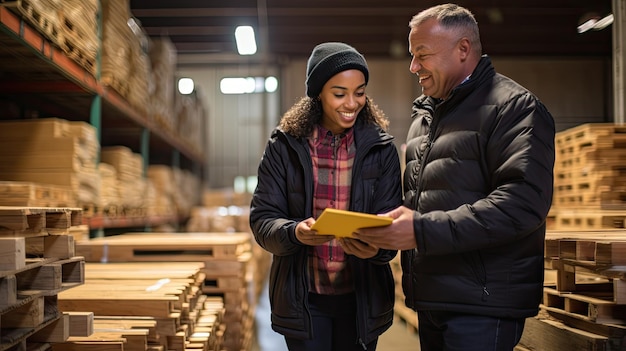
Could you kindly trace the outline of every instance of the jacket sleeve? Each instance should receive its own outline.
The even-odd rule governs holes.
[[[516,97],[500,108],[486,147],[484,158],[488,172],[486,182],[491,191],[487,196],[453,210],[447,211],[434,211],[423,214],[416,213],[414,222],[418,251],[429,254],[440,254],[465,251],[495,246],[520,239],[538,230],[544,223],[552,202],[555,128],[553,118],[542,103],[531,94],[527,92]],[[425,235],[434,232],[439,235]]]
[[[375,207],[373,213],[384,213],[393,210],[402,204],[402,197],[401,174],[399,155],[394,144],[388,144],[385,148],[381,156],[384,161],[382,168],[383,172],[381,176],[378,188],[373,202]],[[381,249],[375,257],[369,258],[373,263],[384,264],[392,260],[397,255],[397,250],[385,250]]]
[[[286,168],[289,161],[285,144],[275,137],[270,140],[266,146],[258,168],[258,183],[252,198],[250,212],[250,227],[258,244],[266,250],[275,255],[280,256],[294,254],[302,248],[302,244],[295,238],[295,230],[298,220],[289,218],[286,182],[287,173]]]

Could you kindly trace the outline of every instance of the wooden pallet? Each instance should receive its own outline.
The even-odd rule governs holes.
[[[586,123],[557,133],[555,137],[556,148],[560,150],[559,154],[577,153],[584,150],[613,149],[626,148],[626,126],[609,123]]]
[[[119,235],[83,241],[76,244],[76,249],[79,254],[85,256],[86,261],[95,262],[168,261],[197,261],[202,262],[217,259],[231,259],[236,261],[240,255],[250,251],[251,247],[251,236],[247,233],[127,233]]]
[[[595,323],[612,324],[622,324],[626,323],[626,305],[619,305],[600,296],[598,297],[567,292],[561,292],[555,289],[544,287],[543,305],[549,307],[561,309],[569,313],[577,315],[581,318]]]
[[[551,210],[551,215],[553,219],[551,222],[551,229],[556,230],[591,230],[614,229],[622,229],[626,228],[626,210],[613,210],[581,209],[579,210],[575,209],[559,208]]]
[[[609,338],[605,336],[571,327],[557,320],[546,318],[541,316],[527,319],[522,337],[520,341],[520,347],[514,350],[530,350],[553,351],[575,350],[596,351],[619,350],[610,348],[609,343]]]
[[[9,236],[13,237],[18,236],[22,237],[33,236],[44,236],[50,234],[67,234],[72,226],[80,225],[82,220],[82,210],[79,208],[55,207],[30,207],[8,206],[0,206],[0,236]]]
[[[0,326],[0,350],[6,350],[18,344],[25,344],[27,338],[36,337],[36,335],[55,323],[62,317],[57,304],[57,297],[60,292],[79,286],[84,283],[84,262],[82,257],[76,257],[69,259],[62,260],[46,259],[29,259],[25,267],[19,270],[9,272],[3,271],[0,280],[0,318],[3,322]]]

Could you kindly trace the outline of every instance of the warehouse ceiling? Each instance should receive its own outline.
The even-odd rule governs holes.
[[[368,57],[408,57],[407,48],[408,22],[414,13],[441,2],[435,1],[402,0],[217,0],[130,0],[131,12],[138,19],[149,36],[168,35],[175,45],[179,56],[187,56],[190,63],[194,57],[205,63],[251,61],[263,59],[276,62],[286,59],[307,57],[314,45],[324,41],[344,41],[354,46]],[[578,34],[577,25],[594,16],[603,17],[611,13],[611,0],[474,0],[456,2],[474,12],[479,23],[485,53],[494,56],[611,56],[612,27]],[[240,25],[251,25],[256,29],[258,54],[251,57],[238,57],[234,37],[234,29]]]

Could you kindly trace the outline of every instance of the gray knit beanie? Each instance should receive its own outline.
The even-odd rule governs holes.
[[[367,84],[369,77],[368,67],[365,58],[353,47],[344,43],[336,42],[328,42],[317,45],[313,50],[307,64],[306,95],[310,97],[317,97],[320,93],[325,83],[336,74],[349,69],[357,69],[363,72],[365,79],[365,83]]]

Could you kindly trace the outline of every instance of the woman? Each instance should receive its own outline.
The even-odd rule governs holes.
[[[256,240],[263,248],[273,254],[269,289],[273,329],[284,336],[290,351],[321,350],[375,350],[378,337],[392,325],[394,300],[394,283],[389,263],[398,251],[381,250],[357,240],[317,234],[311,227],[326,207],[376,214],[388,211],[401,204],[401,183],[399,158],[391,136],[386,131],[388,121],[383,113],[365,93],[369,72],[365,58],[352,47],[344,43],[328,42],[315,47],[307,63],[306,96],[288,110],[271,136],[258,169],[258,184],[251,203],[250,224]]]

